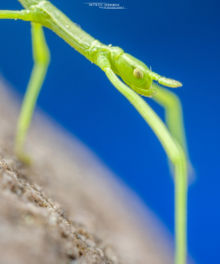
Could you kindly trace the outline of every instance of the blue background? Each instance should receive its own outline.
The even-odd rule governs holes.
[[[220,36],[219,31],[220,21],[219,17],[220,5],[218,0],[181,0],[177,1],[171,0],[137,1],[122,0],[121,3],[128,8],[124,10],[103,10],[86,6],[83,0],[74,1],[70,0],[56,0],[52,2],[62,9],[72,19],[93,36],[105,43],[119,46],[143,61],[155,71],[163,75],[176,78],[184,83],[183,88],[175,90],[180,96],[184,109],[185,123],[190,154],[196,173],[196,178],[189,191],[188,234],[189,251],[198,264],[220,263],[220,221],[219,196],[220,182],[219,165],[220,161],[219,154],[219,135],[220,131],[219,106],[220,85],[219,81],[220,63]],[[160,218],[172,233],[174,229],[173,214],[173,185],[168,168],[165,155],[158,141],[150,129],[132,107],[116,90],[109,82],[101,71],[72,49],[54,34],[46,29],[46,35],[51,51],[52,60],[47,78],[38,102],[40,107],[92,149],[117,175],[139,195],[142,199]],[[29,24],[24,22],[1,21],[0,26],[1,37],[0,48],[0,72],[23,96],[30,73],[32,64],[29,28]],[[16,9],[21,8],[16,0],[0,3],[0,9]],[[150,102],[157,112],[163,115],[162,109],[154,103]]]

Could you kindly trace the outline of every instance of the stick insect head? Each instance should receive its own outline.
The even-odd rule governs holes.
[[[113,69],[117,75],[119,75],[124,82],[130,87],[134,90],[139,93],[147,96],[151,96],[154,92],[153,81],[156,81],[161,84],[165,86],[175,88],[183,85],[179,82],[165,77],[163,77],[158,74],[153,72],[142,62],[131,55],[124,52],[120,49],[115,48],[112,59]]]
[[[151,88],[152,86],[152,82],[153,80],[150,74],[149,75],[150,71],[146,65],[132,56],[126,53],[122,53],[118,56],[117,54],[114,58],[113,56],[112,65],[113,69],[117,75],[119,75],[124,82],[130,87],[134,90],[138,92],[140,90],[146,91],[150,95]]]

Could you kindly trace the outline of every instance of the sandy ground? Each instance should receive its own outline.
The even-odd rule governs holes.
[[[18,112],[17,104],[13,95],[6,92],[5,83],[1,80],[0,85],[0,202],[0,264],[19,264],[23,263],[40,264],[49,263],[90,264],[94,263],[155,264],[167,264],[173,263],[173,256],[170,239],[157,220],[148,209],[144,207],[135,195],[120,183],[118,179],[106,168],[100,162],[85,146],[62,130],[41,114],[35,114],[34,121],[27,140],[26,148],[33,160],[32,166],[27,167],[20,163],[14,156],[12,150],[15,129]]]

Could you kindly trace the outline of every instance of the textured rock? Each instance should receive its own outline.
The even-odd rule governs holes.
[[[170,244],[158,222],[149,210],[144,208],[132,192],[126,189],[83,145],[56,126],[46,118],[39,114],[35,115],[34,121],[27,140],[27,151],[33,159],[33,164],[29,168],[23,165],[14,157],[12,149],[18,110],[17,104],[13,94],[6,93],[5,84],[0,82],[0,119],[1,123],[0,130],[0,264],[40,263],[101,264],[113,263],[136,264],[164,264],[172,263],[172,253]]]

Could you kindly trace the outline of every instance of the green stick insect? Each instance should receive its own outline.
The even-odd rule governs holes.
[[[102,69],[111,83],[120,93],[126,97],[152,129],[161,143],[171,163],[175,178],[175,239],[176,243],[175,256],[175,264],[185,264],[187,260],[186,233],[187,185],[188,159],[183,126],[181,105],[176,95],[155,83],[155,81],[164,86],[173,88],[181,86],[181,83],[172,79],[163,77],[158,74],[153,72],[143,63],[134,57],[124,52],[121,48],[103,44],[85,32],[69,19],[58,9],[48,1],[42,0],[19,0],[24,9],[19,11],[5,10],[0,11],[0,19],[19,19],[31,22],[33,47],[34,67],[22,107],[18,123],[15,144],[15,151],[19,159],[27,163],[29,159],[24,153],[24,142],[31,120],[36,101],[46,74],[50,58],[49,50],[46,43],[43,31],[42,26],[49,28],[76,50]],[[163,122],[147,103],[140,95],[147,97],[151,97],[162,106],[165,107],[167,127]]]

